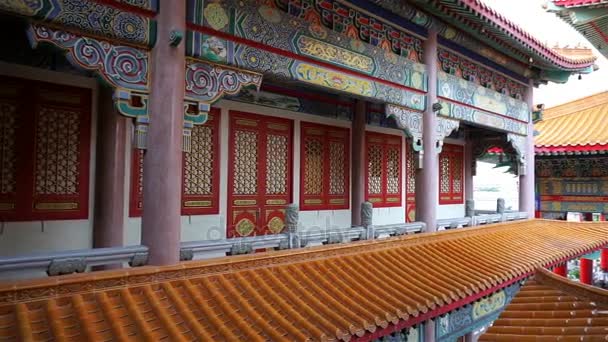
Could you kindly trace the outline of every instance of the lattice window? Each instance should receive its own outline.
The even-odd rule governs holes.
[[[41,195],[72,195],[77,194],[80,177],[79,173],[80,117],[80,112],[64,108],[42,107],[37,117],[36,138],[36,148],[35,193]]]
[[[191,151],[183,154],[183,159],[181,211],[182,215],[193,215],[214,214],[219,211],[219,135],[220,111],[213,107],[209,114],[207,122],[203,125],[195,125],[191,133]],[[145,154],[144,150],[134,148],[132,156],[131,195],[129,216],[137,217],[142,215],[144,158]]]
[[[376,133],[366,132],[365,140],[366,156],[366,200],[372,202],[375,207],[384,207],[401,206],[402,188],[402,138],[398,136]]]
[[[464,156],[463,147],[458,145],[453,145],[445,144],[439,157],[439,204],[461,204],[464,200],[463,191],[464,187],[463,170],[463,160]]]
[[[195,126],[192,130],[191,135],[192,143],[190,152],[184,154],[184,195],[210,195],[213,190],[213,165],[215,164],[214,155],[214,149],[213,138],[214,132],[213,127],[207,126]]]
[[[406,222],[415,222],[415,208],[416,206],[415,201],[416,179],[416,166],[415,159],[416,155],[411,146],[412,141],[408,140],[406,144],[406,171],[405,169],[406,177]]]
[[[270,134],[267,136],[266,161],[266,194],[272,195],[279,194],[287,194],[288,170],[288,160],[289,156],[288,137],[284,135],[276,135]]]
[[[257,194],[258,171],[257,167],[258,163],[258,132],[239,130],[235,130],[235,147],[234,184],[233,193],[241,195],[250,195]]]
[[[187,153],[183,153],[183,174],[182,215],[216,214],[219,210],[219,130],[220,114],[219,110],[214,108],[209,114],[207,122],[203,125],[196,125],[192,130],[191,135],[192,139],[191,146],[191,151]]]
[[[329,143],[330,151],[330,182],[329,195],[343,195],[346,191],[345,176],[347,171],[345,163],[346,157],[345,144],[342,142],[337,142],[333,141]]]
[[[300,200],[300,206],[301,210],[347,209],[349,205],[349,129],[306,123],[302,123],[301,130],[301,161],[302,165],[301,182],[302,193]]]
[[[15,104],[4,102],[0,102],[0,171],[0,194],[15,194],[17,186],[16,181],[17,166],[16,159],[16,146],[17,118],[17,108]]]
[[[383,174],[382,170],[383,166],[383,149],[381,145],[368,145],[367,151],[368,165],[367,169],[368,171],[367,182],[368,180],[368,193],[376,195],[376,194],[381,195],[382,193],[382,178]]]
[[[304,194],[309,195],[323,195],[323,185],[324,165],[323,140],[318,137],[306,137],[304,140],[304,177],[306,181],[304,183]]]
[[[401,150],[398,148],[389,148],[387,152],[386,168],[387,180],[387,194],[401,194]]]
[[[0,221],[87,219],[88,214],[91,91],[86,89],[64,86],[57,86],[45,83],[5,77],[0,77],[0,84]]]

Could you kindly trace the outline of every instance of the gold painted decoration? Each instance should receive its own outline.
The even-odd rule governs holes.
[[[487,298],[481,300],[477,302],[473,305],[473,313],[472,315],[474,320],[478,319],[493,313],[503,308],[506,303],[506,295],[504,291],[501,291],[494,294]]]
[[[377,195],[382,193],[382,150],[381,146],[377,145],[369,145],[367,149],[367,157],[368,161],[367,165],[368,169],[368,178],[367,182],[368,190],[367,189],[368,194],[373,194]]]
[[[315,58],[330,63],[335,64],[367,74],[373,74],[375,67],[373,59],[365,55],[348,50],[311,37],[301,35],[297,40],[296,45],[300,53],[303,55]]]
[[[297,80],[316,85],[346,92],[357,95],[369,97],[373,97],[375,93],[375,85],[370,81],[349,75],[344,73],[302,62],[297,65],[295,75]]]
[[[247,236],[251,234],[255,229],[255,225],[254,224],[250,219],[244,218],[240,220],[239,220],[235,227],[236,232],[241,236]]]
[[[207,200],[204,200],[200,201],[185,201],[184,204],[185,207],[210,207],[212,206],[212,202]]]
[[[257,201],[255,200],[236,200],[232,203],[237,206],[247,206],[256,205],[257,203]]]
[[[280,217],[276,216],[275,215],[268,223],[268,227],[271,232],[275,234],[279,233],[284,229],[285,225],[283,221]]]

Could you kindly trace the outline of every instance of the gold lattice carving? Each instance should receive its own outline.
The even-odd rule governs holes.
[[[462,172],[462,160],[459,158],[454,158],[453,163],[453,192],[456,193],[461,193],[462,191],[462,185],[463,181]]]
[[[330,147],[330,184],[329,195],[340,195],[345,194],[346,190],[345,189],[345,160],[346,156],[345,145],[339,142],[330,142],[329,149]]]
[[[254,230],[255,226],[253,222],[250,219],[244,218],[240,220],[239,220],[235,227],[236,232],[241,236],[247,236],[251,234]]]
[[[80,124],[80,112],[65,108],[43,107],[38,114],[36,128],[36,147],[35,190],[36,194],[53,195],[57,194],[66,195],[77,194],[79,186],[79,146]]]
[[[448,156],[446,155],[440,155],[440,168],[441,172],[440,181],[440,192],[443,193],[450,193],[450,161]]]
[[[285,225],[283,221],[280,217],[274,216],[268,223],[268,228],[272,233],[277,234],[281,232],[284,229]]]
[[[287,194],[287,184],[288,180],[287,174],[288,155],[289,151],[288,146],[288,140],[287,136],[281,135],[268,135],[267,140],[266,156],[267,160],[266,171],[266,194]]]
[[[256,132],[236,130],[235,132],[234,169],[234,178],[233,193],[235,194],[248,195],[257,194],[258,168],[258,133]]]
[[[370,145],[367,150],[368,156],[368,194],[382,194],[382,150],[381,146],[377,145]]]
[[[399,154],[400,150],[397,148],[389,148],[387,152],[387,170],[386,168],[387,176],[387,194],[396,194],[400,193],[400,171]]]
[[[323,165],[323,142],[319,139],[308,138],[305,142],[305,165],[304,174],[305,178],[304,187],[304,193],[307,195],[319,195],[323,193],[323,178],[324,174]]]
[[[406,191],[410,194],[415,192],[415,169],[414,152],[410,150],[408,150],[406,162],[406,163],[407,185],[406,183],[407,188]]]
[[[17,116],[16,106],[9,103],[0,103],[0,166],[1,170],[0,177],[0,194],[7,194],[16,192],[16,144],[15,140],[16,136],[17,121],[16,114]]]
[[[195,125],[191,134],[191,152],[185,154],[185,159],[184,170],[185,174],[184,181],[184,192],[188,195],[211,195],[213,191],[213,173],[214,157],[213,153],[214,149],[213,142],[213,127],[204,125]]]

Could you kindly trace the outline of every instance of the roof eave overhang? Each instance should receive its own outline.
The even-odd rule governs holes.
[[[513,23],[485,4],[480,0],[457,0],[448,7],[442,4],[441,0],[433,1],[414,0],[415,5],[424,10],[462,30],[488,45],[498,50],[509,51],[509,55],[523,63],[529,64],[531,68],[536,67],[547,75],[545,79],[542,74],[539,81],[564,82],[572,74],[593,72],[596,58],[592,57],[585,59],[575,59],[561,55],[536,39]]]
[[[600,4],[589,5],[581,5],[574,7],[560,6],[551,1],[547,3],[546,8],[547,11],[555,14],[578,31],[582,35],[595,47],[597,48],[604,57],[608,58],[608,48],[605,46],[608,45],[608,32],[602,28],[606,26],[603,23],[608,22],[608,2]],[[604,22],[600,25],[599,21]]]

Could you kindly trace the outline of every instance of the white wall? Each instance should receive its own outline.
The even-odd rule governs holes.
[[[92,220],[94,211],[96,141],[98,109],[98,85],[95,79],[24,66],[0,62],[0,75],[15,77],[91,89],[92,93],[90,152],[89,197],[89,218],[85,220],[62,220],[18,222],[6,222],[0,224],[0,256],[9,256],[21,254],[28,254],[49,251],[92,248],[93,232]]]

